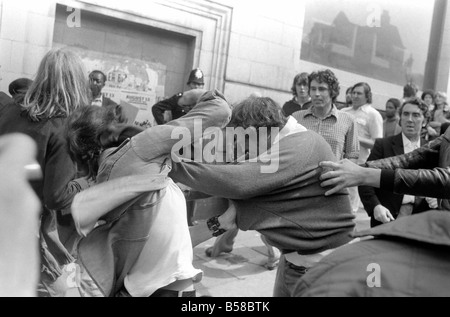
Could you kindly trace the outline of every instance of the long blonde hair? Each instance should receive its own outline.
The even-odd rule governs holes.
[[[91,97],[86,72],[83,64],[80,58],[73,52],[65,48],[60,49],[52,49],[45,55],[41,62],[35,79],[33,83],[26,93],[22,106],[25,110],[32,121],[37,121],[54,117],[67,117],[76,109],[82,106],[89,105]]]

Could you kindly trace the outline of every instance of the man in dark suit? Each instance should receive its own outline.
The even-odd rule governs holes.
[[[91,105],[95,106],[108,107],[114,107],[117,121],[121,123],[125,123],[128,121],[124,114],[122,113],[122,109],[120,105],[119,105],[111,99],[102,95],[102,90],[104,87],[107,80],[106,75],[102,72],[98,70],[93,70],[89,75],[90,86],[92,93],[93,99]]]
[[[367,161],[371,161],[399,155],[410,152],[424,145],[426,141],[420,138],[420,134],[423,122],[428,110],[427,106],[420,99],[414,98],[402,104],[400,111],[400,124],[402,132],[394,136],[384,138],[376,139],[375,144]],[[407,195],[399,195],[392,192],[361,185],[358,189],[364,207],[371,219],[371,227],[395,220],[397,217],[411,214],[437,207],[437,200],[433,199]]]

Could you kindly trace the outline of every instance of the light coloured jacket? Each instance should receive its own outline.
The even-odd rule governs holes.
[[[78,259],[105,296],[114,296],[123,285],[123,281],[138,257],[148,237],[152,207],[160,202],[165,193],[166,179],[171,168],[171,159],[170,154],[179,139],[177,132],[190,132],[194,141],[194,128],[198,129],[200,119],[203,132],[210,127],[223,128],[231,119],[231,109],[222,94],[216,91],[205,93],[190,113],[165,125],[153,126],[125,141],[117,148],[106,151],[101,159],[97,180],[100,184],[81,193],[75,199],[71,210],[75,221],[79,222],[81,214],[88,215],[92,212],[99,213],[108,212],[100,219],[102,224],[94,228],[77,226],[82,234],[87,236],[78,243]],[[203,137],[203,133],[197,133],[196,137]],[[104,208],[101,212],[96,208]]]

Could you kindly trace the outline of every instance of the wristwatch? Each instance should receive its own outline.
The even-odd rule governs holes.
[[[207,220],[207,224],[208,228],[212,233],[213,237],[215,237],[219,236],[225,232],[227,231],[221,228],[220,227],[220,223],[218,220],[218,215]]]

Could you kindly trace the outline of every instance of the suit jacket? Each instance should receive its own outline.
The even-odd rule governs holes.
[[[388,191],[367,186],[361,186],[358,188],[360,197],[366,211],[371,218],[371,227],[383,224],[374,218],[374,208],[380,204],[389,209],[394,218],[397,218],[403,199],[404,195],[395,194],[391,191]],[[394,136],[376,139],[374,146],[367,161],[372,161],[404,154],[404,147],[402,133],[401,133]],[[413,213],[416,213],[422,211],[426,202],[422,197],[416,197]],[[421,139],[420,144],[422,146],[427,142],[423,139]]]

